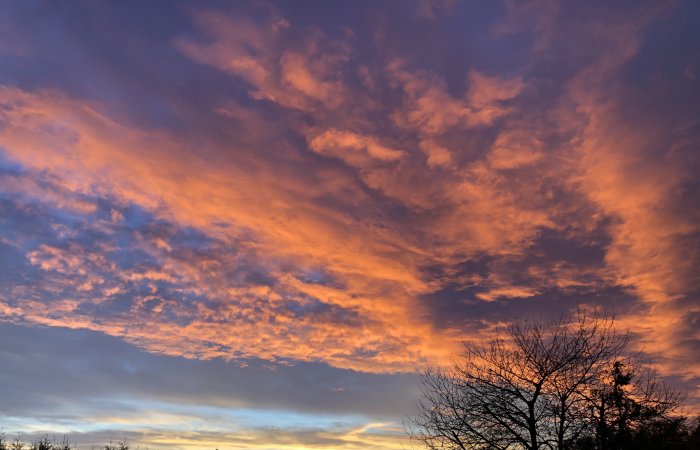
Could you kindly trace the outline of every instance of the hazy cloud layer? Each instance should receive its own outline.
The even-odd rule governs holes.
[[[128,438],[134,444],[156,445],[162,447],[222,445],[239,448],[285,448],[294,444],[312,446],[330,442],[335,445],[360,448],[369,443],[399,449],[400,425],[395,419],[410,412],[417,398],[416,376],[374,375],[334,369],[322,364],[280,364],[251,358],[229,363],[220,360],[207,362],[160,356],[137,350],[115,338],[91,332],[53,328],[32,328],[4,325],[0,329],[0,337],[5,344],[0,354],[7,365],[0,376],[0,395],[3,399],[2,420],[4,429],[14,439],[13,430],[22,431],[26,442],[46,432],[66,433],[82,447]]]

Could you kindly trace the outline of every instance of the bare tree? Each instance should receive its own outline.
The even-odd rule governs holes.
[[[103,450],[129,450],[129,442],[125,439],[114,443],[111,439],[108,444],[103,445]]]
[[[595,435],[599,430],[592,414],[593,406],[607,390],[606,377],[621,358],[629,337],[615,332],[612,318],[579,314],[575,319],[546,322],[539,320],[521,321],[508,326],[504,333],[497,331],[487,340],[477,344],[465,343],[464,353],[448,368],[429,368],[422,376],[423,401],[419,405],[417,417],[410,419],[407,430],[412,439],[430,449],[465,449],[528,450],[573,448],[581,439]],[[652,384],[647,387],[655,392],[659,387]]]
[[[21,438],[21,435],[18,435],[13,441],[9,447],[10,450],[25,450],[25,445]]]

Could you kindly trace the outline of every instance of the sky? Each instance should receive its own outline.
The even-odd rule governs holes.
[[[405,449],[403,419],[415,412],[420,370],[449,361],[464,342],[476,342],[501,325],[525,317],[556,318],[587,310],[615,314],[618,330],[630,332],[631,348],[655,363],[666,380],[688,393],[688,411],[700,409],[700,3],[693,1],[379,1],[119,2],[29,0],[0,2],[0,426],[9,437],[64,433],[83,448],[122,439],[154,449]]]

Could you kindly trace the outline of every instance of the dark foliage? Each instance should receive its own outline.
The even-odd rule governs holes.
[[[61,440],[57,440],[55,436],[50,437],[46,434],[32,441],[28,444],[24,442],[20,435],[11,442],[7,442],[7,437],[4,432],[0,432],[0,450],[77,450],[77,445],[71,442],[65,434]],[[103,446],[100,450],[130,450],[129,444],[126,440],[115,442],[111,441]]]
[[[667,419],[657,419],[648,423],[642,428],[630,432],[625,440],[620,439],[608,444],[610,449],[629,450],[700,450],[700,422],[696,419],[691,421],[686,417],[680,416]],[[571,450],[595,450],[600,448],[593,435],[580,440],[573,446]]]

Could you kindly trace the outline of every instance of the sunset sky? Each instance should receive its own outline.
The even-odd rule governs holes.
[[[9,437],[67,433],[81,448],[121,439],[154,449],[401,449],[405,444],[402,420],[416,411],[419,370],[448,361],[464,341],[478,340],[495,327],[522,317],[560,317],[578,310],[614,312],[619,330],[631,330],[632,349],[655,361],[664,377],[689,394],[688,408],[700,411],[700,1],[307,1],[29,1],[0,2],[0,426]]]

